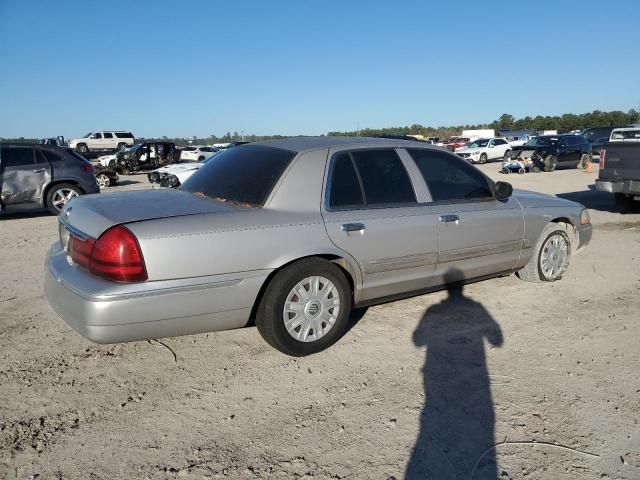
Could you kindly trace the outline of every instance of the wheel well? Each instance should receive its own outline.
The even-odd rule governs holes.
[[[46,186],[42,196],[42,202],[44,207],[48,207],[47,203],[47,199],[49,191],[56,185],[63,184],[70,184],[78,188],[82,194],[86,193],[82,188],[78,182],[74,180],[62,180],[53,182]]]
[[[251,312],[248,324],[249,325],[255,324],[255,317],[256,313],[267,287],[277,273],[290,265],[302,260],[312,258],[321,258],[337,265],[344,274],[349,284],[353,296],[355,292],[355,273],[349,263],[343,258],[337,255],[327,254],[318,254],[298,258],[282,265],[269,274],[261,287],[255,300]]]
[[[569,218],[563,217],[559,217],[550,221],[553,223],[562,223],[566,224],[567,233],[569,233],[571,242],[572,252],[576,249],[579,241],[578,237],[578,233],[576,228]]]

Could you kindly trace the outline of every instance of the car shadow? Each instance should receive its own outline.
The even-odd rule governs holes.
[[[19,210],[15,211],[5,212],[4,211],[0,213],[0,219],[4,220],[17,219],[22,219],[44,217],[56,217],[47,209],[38,209],[28,210]]]
[[[122,180],[121,178],[115,186],[122,186],[138,184],[143,183],[143,182],[136,180]]]
[[[426,357],[423,369],[424,395],[425,401],[420,418],[420,430],[405,473],[405,480],[442,480],[453,479],[494,480],[498,479],[495,452],[492,448],[495,444],[494,429],[495,418],[485,351],[485,338],[491,346],[500,347],[503,343],[502,333],[499,325],[482,305],[464,295],[462,287],[460,283],[447,285],[448,297],[441,302],[428,308],[424,314],[413,334],[414,344],[419,347],[427,346]],[[460,279],[460,272],[452,268],[446,275],[444,279]]]
[[[621,213],[620,209],[616,206],[613,194],[606,192],[601,192],[596,190],[594,185],[589,185],[587,190],[568,192],[556,194],[557,197],[581,203],[582,204],[589,209],[594,210],[616,213]]]

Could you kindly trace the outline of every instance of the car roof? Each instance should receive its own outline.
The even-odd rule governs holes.
[[[255,142],[245,145],[241,145],[234,148],[242,148],[255,145],[283,149],[299,153],[332,147],[349,146],[355,145],[360,146],[383,147],[394,147],[398,146],[429,148],[441,150],[426,143],[427,142],[396,139],[369,137],[352,137],[330,136],[319,136],[315,137],[293,137],[289,138]]]

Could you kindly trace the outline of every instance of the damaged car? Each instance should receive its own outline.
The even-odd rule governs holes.
[[[46,208],[52,213],[57,215],[70,199],[80,195],[100,192],[91,163],[70,149],[51,145],[39,144],[35,145],[3,143],[0,147],[0,184],[1,188],[0,205],[0,212],[7,212],[31,209]]]
[[[149,142],[145,143],[140,143],[110,155],[101,156],[96,160],[103,166],[108,167],[121,174],[126,174],[135,173],[139,171],[155,169],[162,165],[170,164],[176,162],[180,157],[180,152],[172,142]]]
[[[564,135],[548,135],[538,136],[533,138],[523,145],[512,147],[509,158],[515,161],[519,161],[532,162],[534,171],[539,171],[552,172],[560,165],[568,165],[583,169],[591,162],[592,156],[592,147],[583,136],[570,134]]]
[[[94,172],[96,179],[97,183],[101,190],[105,188],[115,186],[119,181],[119,175],[113,170],[107,167],[98,164],[94,166]]]
[[[211,156],[198,162],[184,162],[163,166],[149,173],[147,178],[153,187],[177,188],[181,185],[193,174],[211,160],[217,156],[220,152],[216,152]]]
[[[525,281],[554,282],[565,276],[573,253],[590,241],[592,229],[588,212],[582,204],[538,193],[514,190],[509,183],[495,182],[457,155],[414,141],[357,137],[301,137],[253,143],[226,150],[198,170],[178,189],[143,190],[74,198],[59,216],[59,240],[52,246],[45,264],[45,292],[50,305],[72,328],[97,343],[114,343],[232,329],[255,324],[266,343],[290,356],[306,356],[326,349],[346,333],[351,309],[445,288],[447,283],[464,283],[515,273]]]

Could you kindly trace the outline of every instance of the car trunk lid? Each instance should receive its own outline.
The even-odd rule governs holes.
[[[233,211],[237,208],[230,204],[226,204],[178,190],[144,190],[138,191],[107,194],[88,195],[76,197],[68,203],[60,214],[61,221],[75,230],[92,237],[97,238],[109,228],[116,225],[161,218]]]

